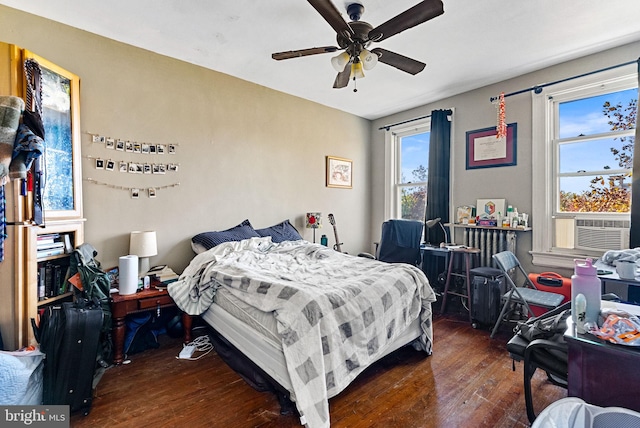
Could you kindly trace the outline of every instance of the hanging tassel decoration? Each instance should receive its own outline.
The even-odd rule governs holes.
[[[505,102],[504,97],[504,92],[501,92],[498,100],[497,107],[497,125],[496,129],[497,131],[496,138],[499,140],[506,140],[507,131],[506,116]]]

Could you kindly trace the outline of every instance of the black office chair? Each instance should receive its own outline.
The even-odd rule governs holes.
[[[568,370],[568,347],[562,336],[566,327],[566,317],[571,315],[567,310],[571,308],[571,302],[568,302],[550,311],[526,321],[527,324],[532,325],[538,320],[543,319],[551,320],[564,314],[565,318],[558,326],[560,333],[554,337],[547,339],[537,339],[530,341],[517,332],[507,343],[507,350],[514,362],[513,368],[515,371],[515,361],[524,361],[523,369],[525,401],[527,416],[530,424],[536,419],[531,390],[531,380],[538,367],[546,372],[548,380],[555,385],[567,388]]]
[[[414,220],[392,219],[383,223],[382,228],[381,240],[376,246],[376,256],[366,253],[360,253],[359,256],[371,258],[390,263],[406,263],[414,265],[419,265],[421,261],[420,243],[422,239],[423,226],[423,222]]]
[[[515,361],[524,361],[523,373],[524,379],[525,406],[529,422],[533,423],[536,418],[533,402],[531,387],[531,379],[538,368],[546,372],[548,381],[560,387],[567,388],[568,378],[568,347],[564,339],[564,333],[568,327],[566,321],[571,315],[571,300],[539,316],[528,319],[525,324],[534,325],[540,320],[547,320],[547,326],[553,326],[555,334],[547,338],[539,338],[529,341],[519,331],[507,342],[507,350],[514,363],[513,367],[515,371]],[[602,301],[621,301],[617,295],[610,293],[601,296]]]

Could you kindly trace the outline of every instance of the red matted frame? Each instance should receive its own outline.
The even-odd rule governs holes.
[[[486,157],[491,155],[486,153],[480,155],[479,150],[479,145],[481,141],[486,141],[481,139],[497,135],[496,127],[487,128],[466,132],[466,169],[484,168],[506,166],[512,166],[517,164],[517,123],[512,123],[507,125],[507,134],[505,143],[506,147],[498,147],[497,152],[502,153],[496,157]]]

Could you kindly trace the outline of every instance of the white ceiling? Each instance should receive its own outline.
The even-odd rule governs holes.
[[[380,63],[357,83],[358,92],[354,94],[352,81],[344,90],[331,88],[336,74],[329,61],[334,54],[324,54],[280,61],[271,59],[271,53],[312,47],[336,45],[335,32],[307,1],[303,0],[44,0],[0,0],[2,4],[135,46],[192,63],[369,119],[375,119],[585,55],[640,40],[640,0],[444,0],[445,14],[374,45],[414,58],[427,64],[425,70],[414,76]],[[366,7],[362,20],[376,26],[416,4],[417,0],[359,0]],[[357,0],[332,0],[347,21],[346,5]],[[594,64],[594,69],[607,65]]]

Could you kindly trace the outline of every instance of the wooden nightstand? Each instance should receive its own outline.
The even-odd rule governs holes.
[[[122,295],[115,293],[111,294],[112,299],[111,310],[112,308],[113,326],[114,362],[117,365],[122,364],[124,357],[123,353],[125,333],[125,317],[130,314],[176,306],[175,303],[166,290],[158,290],[152,285],[150,289],[140,291],[130,295]],[[191,341],[191,335],[192,317],[185,313],[182,313],[182,321],[184,332],[184,342],[187,343]]]

